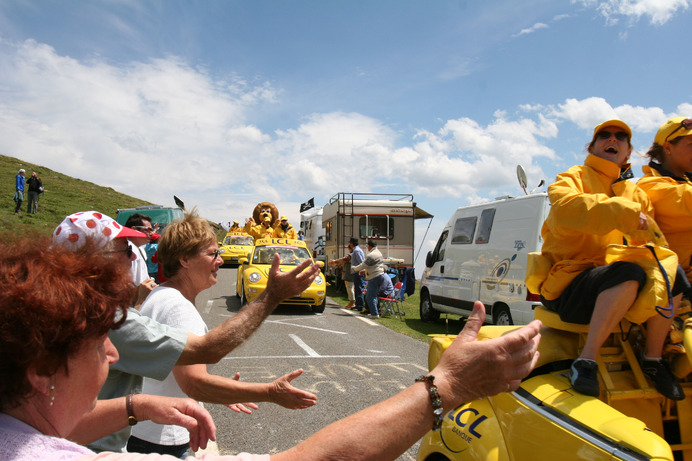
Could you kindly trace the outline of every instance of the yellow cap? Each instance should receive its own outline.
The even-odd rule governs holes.
[[[654,141],[656,144],[663,145],[666,141],[670,141],[676,138],[692,134],[692,126],[688,125],[690,128],[681,127],[683,121],[688,120],[692,120],[686,117],[676,117],[670,119],[661,126],[657,132]]]
[[[607,126],[615,126],[623,129],[627,133],[630,140],[631,140],[632,134],[630,127],[624,122],[620,120],[610,120],[605,122],[604,122],[595,127],[593,134],[592,140],[596,138],[597,133]]]
[[[287,216],[286,215],[282,215],[280,218],[281,221],[288,220]]]

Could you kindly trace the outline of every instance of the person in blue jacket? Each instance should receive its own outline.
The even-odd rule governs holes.
[[[16,205],[14,213],[19,215],[23,199],[25,188],[25,170],[21,168],[16,176],[16,188],[15,186],[16,191],[14,197]]]

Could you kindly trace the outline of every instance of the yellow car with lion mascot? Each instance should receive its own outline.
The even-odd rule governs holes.
[[[255,246],[248,260],[238,267],[236,290],[236,295],[241,298],[241,304],[253,301],[265,290],[273,258],[277,253],[280,257],[280,271],[289,271],[304,261],[312,258],[304,241],[295,239],[277,238],[262,238],[255,241]],[[309,306],[316,313],[321,313],[325,310],[326,296],[326,281],[321,273],[315,279],[310,286],[297,297],[287,299],[281,304]],[[322,265],[321,261],[315,263]]]

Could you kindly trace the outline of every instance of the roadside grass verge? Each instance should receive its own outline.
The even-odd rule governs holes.
[[[419,308],[419,283],[417,280],[416,285],[416,292],[410,297],[406,296],[403,302],[403,309],[406,314],[401,321],[395,317],[381,317],[378,321],[383,325],[395,331],[425,342],[430,342],[429,334],[459,334],[466,320],[457,315],[447,314],[441,314],[441,318],[436,322],[432,323],[424,322],[420,319]],[[348,304],[348,298],[344,289],[341,285],[338,289],[334,284],[330,284],[327,288],[327,296],[340,305],[344,306]]]

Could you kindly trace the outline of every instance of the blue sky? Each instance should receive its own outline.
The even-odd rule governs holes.
[[[692,16],[692,0],[454,1],[217,1],[60,1],[0,0],[0,153],[17,157],[157,203],[172,205],[173,193],[214,221],[244,220],[259,201],[272,201],[297,224],[299,204],[313,196],[318,206],[338,192],[412,193],[420,206],[436,216],[424,241],[425,222],[416,227],[422,259],[455,208],[508,194],[519,195],[515,166],[522,163],[528,174],[530,188],[582,161],[594,126],[610,118],[621,118],[632,126],[635,150],[645,153],[658,127],[669,117],[692,114],[691,68],[687,47]],[[633,154],[636,174],[644,161]]]

